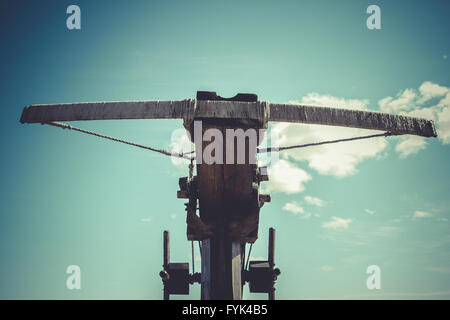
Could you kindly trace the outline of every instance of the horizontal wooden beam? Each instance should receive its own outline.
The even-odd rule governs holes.
[[[388,131],[395,135],[408,134],[429,137],[435,137],[437,136],[433,121],[429,120],[398,115],[374,112],[334,108],[284,104],[270,104],[270,113],[269,120],[273,121],[301,123],[347,127],[377,130]]]
[[[41,123],[57,121],[101,120],[118,119],[184,119],[187,129],[194,118],[250,119],[258,121],[264,128],[268,121],[290,122],[358,128],[375,130],[388,131],[396,135],[409,134],[427,137],[436,137],[436,132],[433,121],[405,116],[365,111],[287,104],[276,104],[265,102],[211,101],[198,101],[193,98],[179,101],[153,101],[81,103],[50,105],[34,105],[25,107],[20,120],[23,123]]]
[[[142,101],[120,102],[104,102],[82,103],[75,103],[48,105],[33,105],[25,107],[20,120],[21,123],[42,123],[56,121],[102,120],[123,119],[169,119],[184,118],[191,105],[195,103],[195,99],[188,99],[179,101]]]

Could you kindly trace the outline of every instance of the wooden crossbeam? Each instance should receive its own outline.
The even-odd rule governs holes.
[[[189,122],[196,118],[249,119],[258,121],[263,125],[270,121],[301,123],[349,127],[375,130],[388,131],[395,135],[408,134],[426,137],[437,137],[433,121],[424,119],[375,112],[301,105],[279,104],[264,102],[210,101],[198,101],[194,99],[187,99],[178,101],[153,101],[81,103],[50,105],[34,105],[25,107],[20,120],[23,123],[41,123],[57,121],[99,120],[118,119],[182,119]]]
[[[33,105],[25,107],[20,120],[21,123],[42,123],[56,121],[102,120],[125,119],[171,119],[184,118],[189,109],[189,105],[193,103],[193,98],[179,101],[141,101],[119,102],[98,102],[74,103],[47,105]]]
[[[417,135],[427,137],[435,137],[437,136],[433,121],[405,116],[374,112],[344,109],[284,104],[270,104],[270,121],[302,123],[324,125],[338,126],[367,129],[387,131],[397,135],[406,134]]]

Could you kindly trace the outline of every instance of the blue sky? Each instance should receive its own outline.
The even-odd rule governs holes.
[[[381,139],[286,153],[271,168],[268,186],[273,200],[261,210],[260,238],[252,249],[254,258],[266,257],[268,227],[277,228],[277,262],[282,271],[277,284],[277,296],[282,299],[367,298],[450,298],[450,257],[449,196],[450,124],[449,5],[448,1],[320,1],[0,1],[0,77],[2,173],[0,200],[0,297],[4,299],[88,299],[92,298],[159,299],[163,290],[158,275],[162,262],[162,230],[171,230],[173,259],[190,262],[190,245],[186,240],[183,200],[176,200],[179,177],[187,175],[187,168],[154,153],[47,126],[18,124],[24,105],[81,101],[182,99],[194,97],[197,90],[217,91],[221,96],[232,96],[238,92],[256,93],[261,101],[296,102],[415,115],[435,120],[440,137],[426,140],[407,137]],[[122,120],[73,123],[74,125],[164,149],[180,143],[171,139],[173,132],[183,127],[181,120]],[[290,144],[358,134],[364,131],[300,125],[271,124],[270,133],[279,133],[281,144]],[[67,265],[78,264],[82,271],[82,290],[66,290]],[[66,29],[66,8],[73,3],[81,6],[81,30]],[[376,3],[381,9],[381,30],[366,29],[366,7]],[[381,290],[366,289],[366,267],[375,264],[381,268]],[[198,299],[200,288],[193,286],[189,298]],[[265,298],[246,291],[245,298]],[[286,175],[288,183],[279,182]]]

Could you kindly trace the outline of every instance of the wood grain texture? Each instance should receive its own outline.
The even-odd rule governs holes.
[[[396,135],[403,134],[409,134],[427,137],[435,137],[437,136],[433,121],[429,120],[398,115],[365,111],[319,107],[284,104],[270,104],[270,121],[288,122],[348,127],[386,131],[391,132]]]
[[[20,121],[22,123],[42,123],[56,121],[102,120],[125,119],[181,119],[185,117],[188,110],[190,110],[189,106],[195,102],[192,98],[179,101],[142,101],[120,102],[109,102],[77,103],[46,105],[32,105],[24,108]]]
[[[184,119],[184,126],[189,129],[193,119],[213,118],[218,119],[243,119],[257,121],[260,127],[266,127],[268,121],[288,122],[337,126],[387,131],[397,134],[409,134],[427,137],[436,137],[436,132],[433,121],[429,120],[398,115],[364,111],[324,107],[271,103],[262,101],[252,102],[224,101],[198,101],[194,99],[187,99],[178,101],[146,101],[77,103],[48,105],[34,105],[25,107],[20,120],[23,123],[42,123],[56,121],[101,120],[116,119]]]
[[[256,165],[249,163],[249,152],[246,153],[246,160],[244,164],[237,164],[237,143],[234,143],[234,164],[206,164],[204,160],[202,164],[197,164],[197,177],[200,218],[207,224],[212,226],[213,234],[210,240],[210,299],[242,299],[242,285],[240,277],[242,264],[241,245],[248,241],[255,241],[257,237],[259,216],[259,208],[253,193],[253,186],[256,175]],[[203,132],[212,128],[219,130],[223,133],[223,153],[224,159],[229,151],[226,147],[227,144],[225,130],[240,128],[244,130],[248,128],[238,121],[232,123],[228,121],[221,123],[216,120],[212,121],[205,119],[202,124]],[[212,142],[203,141],[202,145],[203,149]],[[248,224],[252,225],[248,228],[242,227]],[[249,146],[246,142],[246,151]],[[197,149],[197,153],[201,151]]]

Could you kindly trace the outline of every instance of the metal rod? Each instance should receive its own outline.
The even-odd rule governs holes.
[[[269,231],[269,235],[268,254],[268,258],[269,264],[272,270],[275,264],[274,258],[275,254],[275,229],[270,227]],[[275,294],[274,281],[272,281],[271,287],[269,291],[268,296],[269,300],[275,300]]]
[[[165,268],[169,265],[170,261],[170,244],[169,231],[167,230],[165,230],[163,234],[164,250],[163,267]]]
[[[248,270],[248,266],[251,253],[252,249],[253,243],[250,244],[249,252],[247,257],[247,261],[245,266],[245,270]]]
[[[269,237],[268,254],[268,258],[270,267],[273,267],[275,264],[274,258],[275,252],[275,230],[274,228],[270,228],[269,231]]]
[[[191,241],[191,245],[192,261],[192,270],[193,270],[192,272],[194,275],[195,271],[194,252],[194,244],[193,242],[195,241]]]
[[[163,233],[163,252],[164,250],[163,257],[163,266],[164,270],[166,270],[170,262],[170,243],[169,232],[170,231],[166,230]],[[166,285],[164,285],[164,300],[169,300],[170,297],[168,289]]]

